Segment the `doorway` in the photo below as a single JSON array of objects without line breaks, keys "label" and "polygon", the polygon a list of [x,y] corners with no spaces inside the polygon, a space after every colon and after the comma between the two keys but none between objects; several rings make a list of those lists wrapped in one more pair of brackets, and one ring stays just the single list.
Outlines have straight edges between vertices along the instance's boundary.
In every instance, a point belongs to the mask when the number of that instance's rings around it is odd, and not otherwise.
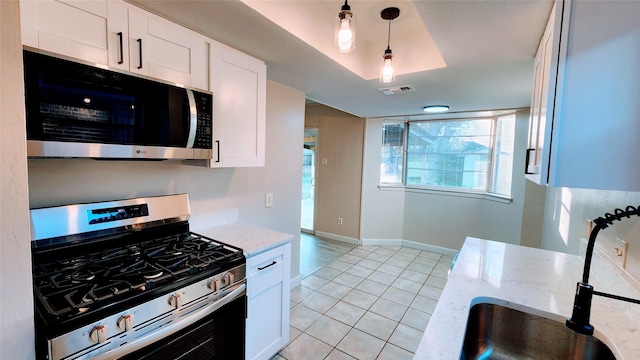
[{"label": "doorway", "polygon": [[315,234],[316,179],[317,138],[318,134],[318,129],[314,128],[305,128],[304,133],[303,153],[302,176],[302,189],[301,212],[301,230],[304,232]]}]

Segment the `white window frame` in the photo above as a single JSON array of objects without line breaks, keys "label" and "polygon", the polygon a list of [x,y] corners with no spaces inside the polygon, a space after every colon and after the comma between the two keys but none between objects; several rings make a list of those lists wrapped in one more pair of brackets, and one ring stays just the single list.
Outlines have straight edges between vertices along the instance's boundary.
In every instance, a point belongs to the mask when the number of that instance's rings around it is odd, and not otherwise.
[{"label": "white window frame", "polygon": [[[416,193],[423,193],[437,195],[476,198],[480,198],[505,203],[512,203],[512,194],[506,195],[490,192],[494,184],[494,180],[495,170],[494,166],[497,141],[497,126],[498,118],[505,116],[512,115],[515,117],[516,110],[505,110],[507,111],[489,112],[483,112],[463,115],[457,114],[447,115],[440,117],[427,116],[405,117],[403,119],[391,118],[383,118],[383,129],[386,124],[404,124],[403,139],[403,155],[402,178],[401,182],[381,182],[379,177],[379,189],[383,191],[402,191]],[[407,168],[406,164],[407,158],[407,144],[409,133],[409,123],[413,122],[459,120],[487,119],[488,118],[492,119],[491,138],[491,145],[488,153],[487,166],[487,182],[484,190],[470,190],[452,187],[439,187],[419,185],[407,185],[406,180]]]}]

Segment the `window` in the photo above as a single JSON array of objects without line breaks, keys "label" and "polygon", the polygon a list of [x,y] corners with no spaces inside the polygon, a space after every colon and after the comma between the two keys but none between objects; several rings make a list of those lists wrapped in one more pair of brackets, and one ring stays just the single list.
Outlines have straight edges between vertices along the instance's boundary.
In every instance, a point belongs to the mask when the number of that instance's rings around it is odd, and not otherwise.
[{"label": "window", "polygon": [[385,121],[383,129],[382,157],[380,183],[385,184],[402,185],[432,189],[441,189],[471,192],[482,192],[510,196],[514,142],[515,114],[499,116],[476,118],[436,120],[423,120],[403,122]]},{"label": "window", "polygon": [[383,142],[381,168],[381,183],[402,183],[403,180],[404,134],[405,123],[390,123],[386,122],[383,127]]}]

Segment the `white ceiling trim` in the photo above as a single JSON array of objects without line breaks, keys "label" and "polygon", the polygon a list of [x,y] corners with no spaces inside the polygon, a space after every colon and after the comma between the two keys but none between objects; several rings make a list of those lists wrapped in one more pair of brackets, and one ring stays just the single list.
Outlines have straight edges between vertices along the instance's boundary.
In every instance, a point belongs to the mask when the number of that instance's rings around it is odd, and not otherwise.
[{"label": "white ceiling trim", "polygon": [[334,40],[336,19],[339,11],[344,2],[339,0],[285,1],[240,0],[244,3],[274,23],[319,51],[348,70],[365,80],[371,80],[379,78],[383,60],[382,56],[387,45],[389,25],[387,21],[381,18],[380,13],[384,8],[392,6],[400,9],[400,16],[392,21],[390,47],[393,53],[393,63],[397,75],[414,73],[446,67],[446,64],[437,47],[411,2],[407,0],[389,1],[371,1],[353,0],[349,2],[356,19],[356,49],[350,53],[344,54],[337,51]]}]

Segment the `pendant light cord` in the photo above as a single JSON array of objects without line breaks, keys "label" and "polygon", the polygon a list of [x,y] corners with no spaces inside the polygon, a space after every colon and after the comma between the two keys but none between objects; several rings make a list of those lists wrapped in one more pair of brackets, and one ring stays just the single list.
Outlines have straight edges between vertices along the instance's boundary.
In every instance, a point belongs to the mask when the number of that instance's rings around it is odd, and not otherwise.
[{"label": "pendant light cord", "polygon": [[389,19],[388,22],[389,22],[388,29],[388,43],[387,50],[390,50],[390,33],[391,19]]}]

